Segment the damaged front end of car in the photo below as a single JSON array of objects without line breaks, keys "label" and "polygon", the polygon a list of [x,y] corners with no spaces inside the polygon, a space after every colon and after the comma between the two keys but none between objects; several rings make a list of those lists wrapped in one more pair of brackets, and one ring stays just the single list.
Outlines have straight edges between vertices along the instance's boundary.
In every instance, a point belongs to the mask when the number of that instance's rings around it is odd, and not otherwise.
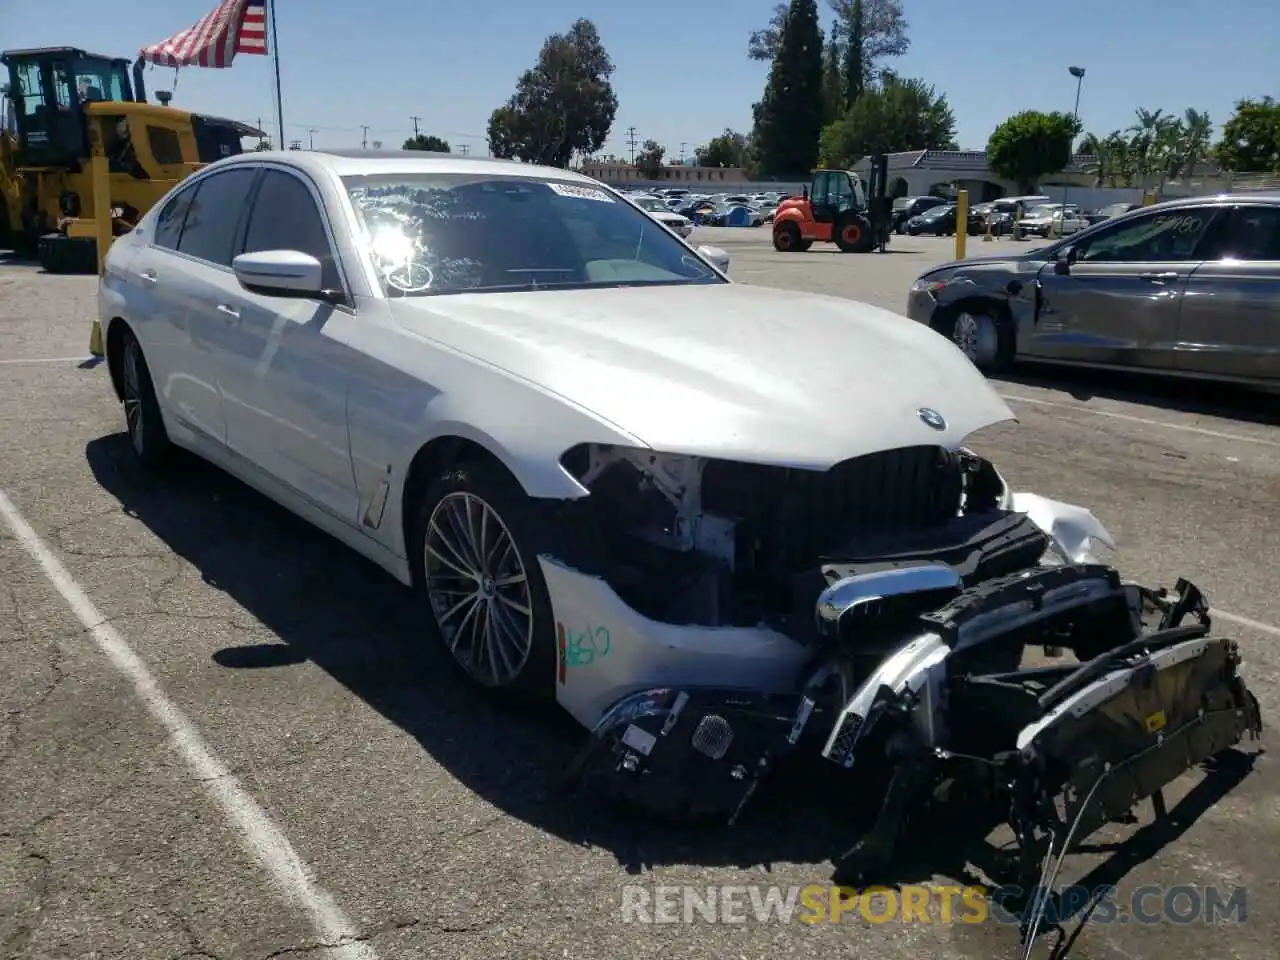
[{"label": "damaged front end of car", "polygon": [[[841,882],[872,883],[890,865],[908,815],[924,806],[963,796],[1001,814],[1017,838],[1019,877],[1034,884],[1052,881],[1063,857],[1104,824],[1122,819],[1146,798],[1163,812],[1163,789],[1183,773],[1262,731],[1258,703],[1242,682],[1237,645],[1212,634],[1208,605],[1196,586],[1180,579],[1171,592],[1128,583],[1091,553],[1095,541],[1115,546],[1089,511],[1031,495],[1010,493],[989,463],[967,452],[945,454],[914,447],[848,473],[842,483],[881,484],[878,512],[855,489],[843,500],[810,476],[744,486],[770,468],[742,467],[718,490],[713,467],[699,464],[696,485],[687,474],[637,484],[658,496],[658,506],[621,494],[598,497],[630,529],[661,553],[630,580],[587,572],[648,616],[683,634],[655,642],[657,667],[620,674],[632,687],[594,711],[589,741],[574,764],[571,779],[676,816],[716,815],[732,823],[766,777],[792,760],[813,758],[855,797],[873,791],[879,811],[871,828],[835,859]],[[576,474],[595,484],[621,462],[612,479],[654,477],[636,457],[598,454]],[[824,521],[856,536],[824,544],[819,527]],[[681,662],[691,649],[713,655],[711,660]],[[1048,654],[1050,665],[1026,665],[1037,650]],[[655,522],[666,503],[674,520]]]}]

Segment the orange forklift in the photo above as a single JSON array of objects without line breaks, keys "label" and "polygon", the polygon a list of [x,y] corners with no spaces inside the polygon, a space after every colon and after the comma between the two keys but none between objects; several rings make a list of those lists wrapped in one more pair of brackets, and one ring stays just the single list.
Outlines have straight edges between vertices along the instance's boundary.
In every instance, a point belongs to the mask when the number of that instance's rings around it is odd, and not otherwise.
[{"label": "orange forklift", "polygon": [[885,194],[887,158],[881,155],[872,158],[870,199],[858,174],[847,170],[821,169],[814,171],[811,185],[805,189],[802,197],[785,200],[777,207],[773,227],[773,243],[779,252],[806,252],[814,242],[834,242],[841,252],[862,253],[884,248],[888,243],[889,227],[888,220],[892,202]]}]

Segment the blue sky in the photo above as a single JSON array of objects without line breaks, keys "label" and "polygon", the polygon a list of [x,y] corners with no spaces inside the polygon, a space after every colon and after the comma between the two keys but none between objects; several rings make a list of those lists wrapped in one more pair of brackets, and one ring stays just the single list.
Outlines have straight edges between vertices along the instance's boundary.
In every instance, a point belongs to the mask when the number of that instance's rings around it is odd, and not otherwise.
[{"label": "blue sky", "polygon": [[[726,127],[745,130],[768,69],[744,56],[748,33],[766,21],[775,0],[646,0],[640,3],[492,0],[484,4],[414,0],[278,0],[286,137],[324,147],[359,146],[362,125],[370,126],[369,139],[396,146],[413,131],[410,115],[420,115],[422,129],[482,153],[487,115],[508,97],[520,72],[533,64],[543,39],[584,15],[594,19],[617,68],[613,81],[621,103],[608,151],[626,155],[626,128],[665,144],[670,157],[692,149]],[[905,0],[912,47],[894,66],[905,75],[922,77],[947,94],[958,118],[960,146],[981,149],[994,126],[1010,114],[1028,108],[1071,110],[1076,88],[1066,66],[1075,63],[1087,68],[1080,109],[1085,130],[1104,133],[1130,124],[1136,106],[1180,112],[1188,105],[1208,111],[1219,128],[1238,97],[1280,93],[1280,23],[1273,0],[1086,0],[1041,4],[1000,0]],[[7,46],[75,45],[100,53],[134,58],[138,49],[189,26],[214,7],[216,0],[131,0],[108,17],[100,0],[0,2],[0,41]],[[227,70],[184,69],[179,75],[173,104],[275,127],[269,59],[242,56]],[[151,90],[171,87],[174,71],[150,69],[147,75]]]}]

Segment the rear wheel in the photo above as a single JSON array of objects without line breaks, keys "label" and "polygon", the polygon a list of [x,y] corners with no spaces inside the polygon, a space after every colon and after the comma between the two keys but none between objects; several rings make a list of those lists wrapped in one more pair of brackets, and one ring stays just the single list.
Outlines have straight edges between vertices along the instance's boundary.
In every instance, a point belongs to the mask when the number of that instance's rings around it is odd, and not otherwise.
[{"label": "rear wheel", "polygon": [[836,222],[833,232],[833,237],[840,252],[867,252],[872,248],[874,240],[869,222],[863,217],[854,213],[847,213]]},{"label": "rear wheel", "polygon": [[794,222],[787,221],[775,225],[773,229],[773,245],[778,252],[797,252],[809,247],[804,242],[798,227]]},{"label": "rear wheel", "polygon": [[172,446],[167,434],[152,380],[141,346],[134,334],[126,328],[120,339],[120,381],[126,428],[134,452],[140,462],[148,468],[154,469],[164,465],[171,454]]}]

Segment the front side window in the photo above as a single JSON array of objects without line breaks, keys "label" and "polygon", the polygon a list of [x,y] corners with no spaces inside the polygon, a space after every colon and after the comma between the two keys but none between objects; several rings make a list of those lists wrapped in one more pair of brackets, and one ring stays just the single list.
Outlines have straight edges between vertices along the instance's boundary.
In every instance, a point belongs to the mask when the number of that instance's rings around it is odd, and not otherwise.
[{"label": "front side window", "polygon": [[198,192],[188,211],[178,247],[180,252],[214,264],[230,266],[236,234],[256,171],[248,168],[223,171],[212,175],[200,182]]},{"label": "front side window", "polygon": [[360,225],[362,242],[378,268],[389,295],[427,295],[474,292],[718,283],[727,282],[664,228],[632,204],[594,185],[556,180],[487,175],[430,172],[343,178]]},{"label": "front side window", "polygon": [[1077,261],[1093,263],[1122,262],[1154,262],[1191,260],[1216,211],[1212,208],[1165,211],[1138,218],[1099,233],[1081,242]]},{"label": "front side window", "polygon": [[264,173],[249,219],[243,252],[250,253],[277,250],[294,250],[315,257],[323,267],[323,287],[335,291],[340,287],[338,273],[321,213],[308,187],[296,176],[277,170],[269,170]]}]

